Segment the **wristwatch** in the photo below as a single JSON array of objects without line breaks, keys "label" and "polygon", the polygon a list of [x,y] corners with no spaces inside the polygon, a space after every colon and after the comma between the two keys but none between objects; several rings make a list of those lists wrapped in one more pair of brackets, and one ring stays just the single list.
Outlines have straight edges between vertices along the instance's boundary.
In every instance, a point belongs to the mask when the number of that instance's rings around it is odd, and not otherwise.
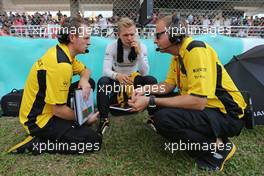
[{"label": "wristwatch", "polygon": [[157,107],[155,101],[155,96],[154,95],[150,95],[149,98],[149,102],[148,107],[152,109],[155,109]]}]

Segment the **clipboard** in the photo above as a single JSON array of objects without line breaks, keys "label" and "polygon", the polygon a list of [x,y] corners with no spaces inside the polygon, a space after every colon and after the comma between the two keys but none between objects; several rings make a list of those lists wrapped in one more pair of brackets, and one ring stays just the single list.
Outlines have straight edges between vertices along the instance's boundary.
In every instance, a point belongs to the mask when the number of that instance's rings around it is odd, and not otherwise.
[{"label": "clipboard", "polygon": [[86,101],[83,97],[83,93],[82,89],[78,89],[74,91],[74,96],[72,100],[71,99],[71,104],[74,110],[75,116],[79,126],[83,125],[94,113],[94,103],[93,92],[91,88],[91,90],[88,98]]},{"label": "clipboard", "polygon": [[127,103],[123,105],[117,104],[110,105],[110,109],[120,110],[121,111],[128,111],[132,110],[132,109],[131,105],[130,107]]}]

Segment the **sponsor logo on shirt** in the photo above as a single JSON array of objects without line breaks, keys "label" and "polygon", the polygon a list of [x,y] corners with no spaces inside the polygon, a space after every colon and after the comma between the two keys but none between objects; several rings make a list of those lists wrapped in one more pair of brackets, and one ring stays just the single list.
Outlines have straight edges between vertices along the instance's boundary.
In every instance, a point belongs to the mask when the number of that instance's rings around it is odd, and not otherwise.
[{"label": "sponsor logo on shirt", "polygon": [[194,70],[193,68],[193,73],[202,72],[207,72],[207,68],[195,68]]},{"label": "sponsor logo on shirt", "polygon": [[63,87],[67,87],[68,85],[68,81],[63,81]]}]

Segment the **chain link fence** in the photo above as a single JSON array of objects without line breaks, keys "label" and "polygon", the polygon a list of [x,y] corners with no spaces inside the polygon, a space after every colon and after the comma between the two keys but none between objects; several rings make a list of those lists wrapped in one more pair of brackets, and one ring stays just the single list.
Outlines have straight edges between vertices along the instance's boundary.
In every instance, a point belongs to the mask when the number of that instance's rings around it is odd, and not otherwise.
[{"label": "chain link fence", "polygon": [[[38,37],[55,38],[58,27],[67,16],[79,16],[83,17],[85,21],[94,27],[92,35],[107,37],[116,37],[115,29],[116,23],[120,18],[125,16],[131,18],[137,23],[139,18],[139,11],[141,0],[55,0],[0,0],[0,24],[1,30],[9,35],[28,37]],[[264,0],[174,0],[153,0],[153,12],[151,22],[143,28],[138,30],[142,37],[147,38],[152,38],[155,31],[155,22],[160,18],[167,15],[175,14],[180,15],[182,19],[185,19],[189,26],[194,27],[205,34],[205,27],[211,31],[215,31],[223,26],[224,35],[243,37],[264,37],[264,17],[257,17],[256,14],[264,14]]]}]

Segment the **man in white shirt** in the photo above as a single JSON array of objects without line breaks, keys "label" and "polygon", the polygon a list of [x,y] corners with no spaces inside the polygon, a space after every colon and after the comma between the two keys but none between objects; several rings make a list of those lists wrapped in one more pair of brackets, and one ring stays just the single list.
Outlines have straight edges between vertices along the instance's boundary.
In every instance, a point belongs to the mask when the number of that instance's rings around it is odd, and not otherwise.
[{"label": "man in white shirt", "polygon": [[107,28],[108,24],[107,19],[105,18],[100,14],[98,17],[98,22],[97,22],[99,27],[101,31],[101,36],[106,36],[107,32]]},{"label": "man in white shirt", "polygon": [[231,26],[231,22],[230,18],[226,17],[224,19],[224,26],[226,27],[230,27]]},{"label": "man in white shirt", "polygon": [[207,26],[211,25],[210,19],[209,21],[207,14],[202,21],[203,28],[204,27],[209,27]]},{"label": "man in white shirt", "polygon": [[[127,18],[122,18],[118,23],[118,34],[119,38],[115,41],[107,46],[105,54],[103,70],[103,77],[99,79],[97,86],[97,103],[98,109],[100,113],[100,121],[99,130],[102,134],[106,128],[109,127],[109,122],[108,118],[109,108],[110,104],[117,104],[117,97],[120,93],[120,85],[129,85],[134,86],[134,88],[141,86],[158,83],[154,77],[150,76],[145,76],[149,73],[149,68],[147,54],[147,49],[145,45],[136,40],[136,28],[135,24],[131,19]],[[124,98],[125,103],[128,97]]]}]

